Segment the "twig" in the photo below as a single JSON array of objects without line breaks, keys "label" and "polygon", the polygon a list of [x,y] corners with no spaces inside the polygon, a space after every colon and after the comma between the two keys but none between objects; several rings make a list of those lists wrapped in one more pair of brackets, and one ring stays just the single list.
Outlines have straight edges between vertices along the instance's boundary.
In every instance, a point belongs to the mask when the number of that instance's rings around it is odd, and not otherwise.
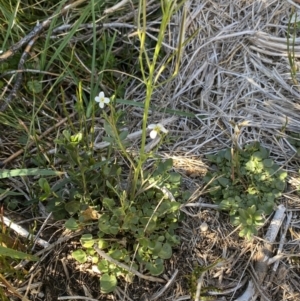
[{"label": "twig", "polygon": [[[135,301],[129,297],[126,293],[126,292],[121,289],[121,288],[117,286],[115,290],[115,291],[122,300],[126,299],[125,298],[129,300],[130,301]],[[121,297],[121,293],[123,296],[124,297]]]},{"label": "twig", "polygon": [[195,301],[199,301],[200,299],[201,289],[204,277],[205,272],[201,273],[201,274],[197,282],[197,288],[196,292]]},{"label": "twig", "polygon": [[23,301],[30,301],[29,299],[24,296],[23,296],[11,285],[9,281],[6,280],[4,276],[0,273],[0,278],[1,282],[5,285],[8,290],[12,292],[12,293]]},{"label": "twig", "polygon": [[262,297],[269,301],[269,299],[261,290],[260,286],[263,282],[268,270],[268,261],[271,256],[272,252],[272,245],[274,242],[281,226],[282,222],[285,217],[285,212],[286,208],[282,205],[279,205],[277,210],[273,218],[266,234],[264,238],[265,242],[263,246],[259,248],[256,257],[255,269],[251,270],[248,270],[253,280],[254,281],[249,281],[248,285],[244,293],[235,300],[238,301],[254,301],[257,297],[255,287]]},{"label": "twig", "polygon": [[37,240],[40,238],[38,238],[41,232],[45,227],[46,226],[48,221],[52,215],[52,213],[49,213],[47,217],[44,221],[42,225],[39,230],[34,239],[34,243],[32,247],[31,251],[33,251],[37,242]]},{"label": "twig", "polygon": [[143,279],[150,281],[162,283],[165,283],[165,279],[164,281],[163,279],[151,276],[147,276],[142,274],[133,268],[126,265],[117,261],[108,255],[103,251],[98,248],[97,243],[96,245],[95,243],[94,248],[99,255],[110,262],[118,266],[135,275]]},{"label": "twig", "polygon": [[[0,108],[0,112],[1,112],[5,111],[7,107],[10,103],[16,96],[17,92],[19,89],[22,83],[23,76],[23,72],[18,72],[16,76],[16,80],[14,85],[11,91],[6,99],[4,97],[4,103]],[[37,36],[30,40],[25,49],[21,57],[19,62],[18,67],[19,70],[23,70],[24,69],[24,65],[29,55],[31,49],[38,37]]]},{"label": "twig", "polygon": [[89,297],[77,296],[61,296],[63,297],[58,297],[57,300],[78,300],[76,299],[81,300],[94,301],[98,301],[98,299],[94,299]]},{"label": "twig", "polygon": [[5,225],[9,227],[17,233],[22,237],[32,239],[41,246],[45,248],[49,247],[50,245],[48,242],[35,236],[31,234],[26,230],[20,226],[11,221],[9,218],[3,216],[3,221],[5,224]]},{"label": "twig", "polygon": [[[283,247],[284,243],[285,245],[285,240],[287,231],[289,228],[291,221],[293,213],[291,212],[290,211],[287,215],[287,218],[286,223],[284,229],[284,231],[280,239],[280,242],[278,248],[277,255],[281,255],[281,254]],[[273,278],[277,269],[279,264],[279,260],[276,260],[276,261],[274,265],[272,270],[273,272],[272,274]],[[269,259],[268,265],[269,264],[271,263]],[[270,283],[272,282],[271,280]]]},{"label": "twig", "polygon": [[121,1],[115,5],[110,8],[109,8],[105,10],[104,9],[104,14],[107,14],[112,13],[119,9],[123,6],[128,2],[130,1],[128,0],[123,0]]},{"label": "twig", "polygon": [[159,298],[173,283],[178,273],[178,269],[177,268],[171,278],[161,290],[156,293],[151,296],[153,297],[150,297],[150,300],[155,300]]},{"label": "twig", "polygon": [[[36,256],[40,256],[49,251],[58,245],[74,237],[81,235],[83,232],[84,231],[79,231],[77,232],[72,234],[68,236],[65,236],[60,238],[56,241],[43,249],[34,254]],[[30,261],[24,260],[14,267],[16,269],[21,269]]]},{"label": "twig", "polygon": [[[267,301],[271,301],[270,297],[266,294],[261,287],[261,283],[259,283],[259,279],[256,277],[256,273],[257,273],[254,269],[252,265],[250,263],[250,269],[248,271],[250,274],[256,290],[260,293],[260,297],[264,300]],[[255,300],[256,298],[252,296],[252,299],[250,300]],[[255,293],[255,290],[254,291]]]}]

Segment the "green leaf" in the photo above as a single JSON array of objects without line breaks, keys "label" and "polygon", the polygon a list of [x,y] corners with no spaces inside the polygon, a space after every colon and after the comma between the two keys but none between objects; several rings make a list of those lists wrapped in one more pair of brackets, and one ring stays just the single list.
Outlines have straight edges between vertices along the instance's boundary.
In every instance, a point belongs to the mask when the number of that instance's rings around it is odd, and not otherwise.
[{"label": "green leaf", "polygon": [[223,177],[219,177],[221,178],[218,178],[218,182],[224,187],[227,187],[230,183],[229,179]]},{"label": "green leaf", "polygon": [[283,191],[285,187],[285,182],[281,181],[276,181],[275,185],[276,189],[280,190],[278,191]]},{"label": "green leaf", "polygon": [[152,242],[147,238],[143,237],[139,239],[139,243],[141,247],[150,248],[153,242]]},{"label": "green leaf", "polygon": [[43,89],[42,84],[40,81],[37,80],[27,81],[27,86],[30,91],[34,93],[38,93],[42,92]]},{"label": "green leaf", "polygon": [[113,212],[115,208],[115,201],[113,199],[109,198],[104,198],[102,202],[103,202],[103,206],[107,209]]},{"label": "green leaf", "polygon": [[76,134],[71,136],[70,138],[70,142],[74,145],[77,145],[81,140],[82,142],[83,136],[84,135],[80,132]]},{"label": "green leaf", "polygon": [[110,124],[106,121],[104,121],[104,128],[107,135],[111,137],[114,137],[114,132]]},{"label": "green leaf", "polygon": [[173,167],[173,160],[170,158],[166,160],[165,161],[160,163],[158,166],[158,170],[160,174],[163,174],[168,171]]},{"label": "green leaf", "polygon": [[254,161],[252,160],[251,160],[247,162],[245,166],[247,170],[251,171],[252,173],[255,169],[256,165]]},{"label": "green leaf", "polygon": [[171,258],[172,254],[172,248],[170,244],[168,243],[164,243],[162,246],[161,250],[159,251],[158,256],[163,259],[167,259]]},{"label": "green leaf", "polygon": [[65,228],[73,231],[77,230],[79,227],[78,223],[76,221],[73,217],[69,218],[65,223]]},{"label": "green leaf", "polygon": [[18,259],[34,261],[38,261],[39,259],[39,257],[24,253],[24,252],[19,251],[9,248],[1,246],[0,247],[0,256],[6,256],[14,259]]},{"label": "green leaf", "polygon": [[232,156],[231,149],[229,148],[227,148],[224,154],[224,158],[228,161],[230,162],[232,160]]},{"label": "green leaf", "polygon": [[164,269],[164,263],[163,259],[157,259],[153,262],[148,262],[146,263],[146,267],[153,276],[158,276],[163,273]]},{"label": "green leaf", "polygon": [[98,263],[98,265],[97,266],[99,270],[103,273],[107,273],[109,270],[109,262],[107,260],[103,259]]},{"label": "green leaf", "polygon": [[74,215],[75,213],[79,212],[81,206],[80,201],[76,201],[74,200],[72,201],[71,201],[65,204],[65,209],[70,215]]},{"label": "green leaf", "polygon": [[169,177],[168,182],[173,183],[180,183],[181,181],[181,176],[180,174],[175,172],[171,172],[169,175]]},{"label": "green leaf", "polygon": [[101,249],[105,249],[109,246],[108,242],[104,239],[102,239],[102,238],[98,240],[98,247]]},{"label": "green leaf", "polygon": [[123,253],[121,252],[122,251],[117,249],[110,253],[109,254],[112,258],[117,260],[120,261],[122,259]]},{"label": "green leaf", "polygon": [[272,167],[273,165],[273,160],[271,159],[264,159],[263,162],[264,166],[268,168]]},{"label": "green leaf", "polygon": [[83,234],[80,240],[81,243],[83,247],[87,248],[91,248],[94,245],[95,241],[93,238],[92,234]]},{"label": "green leaf", "polygon": [[158,255],[162,248],[162,244],[161,242],[157,240],[154,244],[155,245],[148,246],[149,250],[153,253],[151,254]]},{"label": "green leaf", "polygon": [[129,133],[126,129],[125,131],[122,131],[119,135],[120,140],[122,141],[126,139]]},{"label": "green leaf", "polygon": [[65,174],[63,173],[65,172],[54,171],[56,170],[46,169],[33,168],[29,169],[20,169],[4,170],[0,170],[0,179],[11,177],[22,176],[57,176]]},{"label": "green leaf", "polygon": [[285,180],[287,176],[287,172],[283,171],[279,171],[278,174],[278,178],[283,181]]},{"label": "green leaf", "polygon": [[72,257],[76,260],[81,263],[85,263],[87,261],[87,257],[86,253],[83,250],[79,249],[73,252],[72,253]]},{"label": "green leaf", "polygon": [[51,188],[48,182],[45,178],[40,178],[38,182],[40,187],[41,187],[46,194],[49,195],[51,194]]},{"label": "green leaf", "polygon": [[103,274],[100,280],[100,289],[102,293],[109,293],[114,291],[117,285],[117,279],[115,275]]}]

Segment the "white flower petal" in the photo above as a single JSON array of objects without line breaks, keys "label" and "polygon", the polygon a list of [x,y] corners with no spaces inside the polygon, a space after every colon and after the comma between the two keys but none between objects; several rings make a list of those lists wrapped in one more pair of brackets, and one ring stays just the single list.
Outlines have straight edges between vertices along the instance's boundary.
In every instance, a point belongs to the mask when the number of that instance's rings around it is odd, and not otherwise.
[{"label": "white flower petal", "polygon": [[153,130],[150,132],[150,137],[153,139],[155,139],[157,135],[157,131]]},{"label": "white flower petal", "polygon": [[158,123],[157,126],[161,132],[162,131],[164,133],[168,133],[168,130],[166,129],[165,128],[162,124]]},{"label": "white flower petal", "polygon": [[156,124],[150,124],[149,126],[148,124],[148,129],[154,129],[156,126]]},{"label": "white flower petal", "polygon": [[101,91],[98,96],[95,97],[95,101],[99,103],[99,107],[102,109],[104,108],[104,104],[106,104],[110,103],[110,98],[106,97],[105,96],[104,92],[102,91]]}]

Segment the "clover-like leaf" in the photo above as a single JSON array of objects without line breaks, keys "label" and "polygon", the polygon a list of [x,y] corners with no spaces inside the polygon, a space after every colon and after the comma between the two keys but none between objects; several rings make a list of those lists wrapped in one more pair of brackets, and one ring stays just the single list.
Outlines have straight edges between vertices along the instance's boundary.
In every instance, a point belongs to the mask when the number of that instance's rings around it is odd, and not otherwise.
[{"label": "clover-like leaf", "polygon": [[113,199],[109,198],[104,198],[102,202],[104,207],[109,210],[112,211],[115,209],[115,201]]},{"label": "clover-like leaf", "polygon": [[219,179],[218,177],[218,181],[223,187],[227,187],[230,183],[230,180],[229,179],[224,177],[220,177]]},{"label": "clover-like leaf", "polygon": [[74,231],[78,229],[79,227],[78,223],[76,221],[73,217],[69,218],[65,223],[65,227],[66,229]]},{"label": "clover-like leaf", "polygon": [[158,254],[159,257],[163,259],[167,259],[171,258],[172,254],[172,248],[170,244],[168,243],[164,243],[161,248]]},{"label": "clover-like leaf", "polygon": [[252,160],[251,160],[247,162],[245,166],[246,166],[246,169],[252,172],[255,170],[256,165],[254,161]]},{"label": "clover-like leaf", "polygon": [[70,215],[74,215],[75,213],[79,212],[81,205],[79,201],[72,200],[74,201],[71,201],[65,204],[65,209]]},{"label": "clover-like leaf", "polygon": [[41,81],[36,80],[32,80],[27,82],[27,86],[30,91],[34,93],[38,93],[42,92],[43,89]]},{"label": "clover-like leaf", "polygon": [[263,162],[264,166],[268,168],[272,167],[274,163],[272,159],[264,159]]},{"label": "clover-like leaf", "polygon": [[163,259],[156,259],[156,260],[152,262],[148,262],[146,263],[146,267],[153,276],[158,276],[163,273],[164,269],[164,263]]},{"label": "clover-like leaf", "polygon": [[91,248],[94,245],[95,241],[93,238],[92,234],[83,234],[80,240],[81,243],[83,247],[87,248]]},{"label": "clover-like leaf", "polygon": [[72,257],[76,260],[81,263],[85,263],[87,260],[87,256],[85,252],[81,249],[79,249],[73,252],[72,253]]},{"label": "clover-like leaf", "polygon": [[109,262],[107,260],[103,259],[101,260],[100,260],[97,266],[98,268],[101,272],[102,273],[107,273],[109,270]]},{"label": "clover-like leaf", "polygon": [[100,289],[102,293],[109,293],[114,291],[117,285],[117,279],[115,275],[111,275],[107,273],[103,274],[100,280]]}]

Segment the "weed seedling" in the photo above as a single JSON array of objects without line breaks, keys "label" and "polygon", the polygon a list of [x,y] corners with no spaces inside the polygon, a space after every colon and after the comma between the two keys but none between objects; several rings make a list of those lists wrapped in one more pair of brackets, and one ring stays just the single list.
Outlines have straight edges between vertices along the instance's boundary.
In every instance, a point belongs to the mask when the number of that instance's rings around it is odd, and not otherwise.
[{"label": "weed seedling", "polygon": [[221,151],[215,155],[210,155],[207,157],[209,161],[217,166],[218,170],[214,172],[210,172],[206,175],[205,180],[211,188],[209,193],[214,201],[218,204],[222,210],[228,211],[233,225],[240,227],[239,236],[249,238],[257,234],[257,230],[259,226],[263,225],[265,215],[272,213],[277,200],[285,188],[287,173],[283,170],[269,158],[269,152],[257,142],[246,146],[243,150],[235,150],[234,152],[229,148]]}]

